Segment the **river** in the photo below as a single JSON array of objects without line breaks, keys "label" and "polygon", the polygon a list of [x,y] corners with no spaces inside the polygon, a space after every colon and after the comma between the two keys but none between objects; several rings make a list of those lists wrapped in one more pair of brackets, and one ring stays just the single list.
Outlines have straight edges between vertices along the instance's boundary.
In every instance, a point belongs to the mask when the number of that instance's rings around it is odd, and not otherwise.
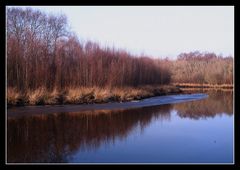
[{"label": "river", "polygon": [[[147,99],[140,102],[138,101],[118,104],[114,104],[109,108],[107,104],[94,107],[90,106],[72,106],[76,109],[61,109],[65,111],[60,111],[47,106],[39,108],[33,107],[9,109],[7,119],[7,162],[10,163],[233,163],[234,146],[233,142],[234,136],[233,95],[232,91],[210,91],[203,92],[207,94],[198,99],[199,94],[192,98],[188,96],[185,101],[175,96],[174,101],[181,101],[179,102],[162,102],[157,98]],[[157,105],[158,101],[161,105]]]}]

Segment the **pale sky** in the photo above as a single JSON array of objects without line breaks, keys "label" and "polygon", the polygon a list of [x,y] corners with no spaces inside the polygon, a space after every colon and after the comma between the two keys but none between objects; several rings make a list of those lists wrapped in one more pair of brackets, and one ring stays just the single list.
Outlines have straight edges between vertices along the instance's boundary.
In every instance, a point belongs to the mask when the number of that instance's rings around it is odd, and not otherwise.
[{"label": "pale sky", "polygon": [[67,16],[70,27],[79,37],[79,39],[84,41],[91,40],[99,43],[103,46],[107,46],[119,48],[129,51],[130,53],[138,55],[142,53],[155,57],[174,57],[183,52],[188,52],[198,50],[202,52],[214,52],[225,56],[234,54],[234,6],[156,6],[158,7],[150,6],[80,6],[76,7],[72,6],[35,6],[31,8],[39,9],[48,13],[57,14],[64,14]]}]

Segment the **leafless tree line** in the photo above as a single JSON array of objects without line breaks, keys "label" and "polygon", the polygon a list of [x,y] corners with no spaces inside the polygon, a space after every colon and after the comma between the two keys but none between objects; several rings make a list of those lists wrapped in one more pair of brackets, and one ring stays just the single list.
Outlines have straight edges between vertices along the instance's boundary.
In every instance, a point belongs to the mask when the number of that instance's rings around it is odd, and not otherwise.
[{"label": "leafless tree line", "polygon": [[218,84],[233,84],[233,57],[230,56],[226,57],[222,57],[221,55],[217,56],[216,54],[212,53],[201,53],[197,51],[193,52],[180,54],[175,62],[172,63],[172,80],[173,82],[184,83],[197,83]]},{"label": "leafless tree line", "polygon": [[168,71],[164,70],[150,58],[142,56],[140,57],[135,57],[122,50],[116,50],[112,48],[100,48],[98,44],[91,42],[81,43],[75,35],[67,30],[67,20],[65,16],[57,16],[47,15],[41,12],[30,9],[8,8],[7,11],[7,62],[8,86],[17,88],[19,90],[35,89],[41,87],[46,87],[47,89],[83,86],[133,86],[149,84],[161,84],[169,82]]},{"label": "leafless tree line", "polygon": [[13,87],[21,91],[36,89],[42,87],[49,89],[60,89],[83,86],[115,87],[132,86],[159,84],[167,84],[171,82],[186,82],[227,83],[232,83],[232,57],[222,58],[210,53],[203,54],[196,52],[195,53],[181,54],[176,61],[157,59],[152,59],[146,56],[134,56],[123,50],[117,50],[113,48],[104,48],[95,43],[91,42],[81,43],[75,34],[69,31],[66,16],[62,15],[48,15],[40,11],[29,8],[25,9],[19,8],[7,8],[7,79],[8,87]]}]

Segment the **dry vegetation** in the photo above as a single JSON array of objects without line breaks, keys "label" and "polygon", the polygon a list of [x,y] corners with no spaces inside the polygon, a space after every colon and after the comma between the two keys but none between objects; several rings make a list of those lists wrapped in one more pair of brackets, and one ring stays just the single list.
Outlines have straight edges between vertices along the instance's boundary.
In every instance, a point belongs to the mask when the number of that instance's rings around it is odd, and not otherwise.
[{"label": "dry vegetation", "polygon": [[84,87],[68,89],[61,91],[53,90],[55,91],[48,91],[47,89],[41,88],[23,93],[19,94],[16,90],[12,88],[8,88],[7,94],[8,102],[7,100],[9,106],[14,105],[41,105],[64,104],[86,104],[95,103],[118,102],[122,102],[134,100],[138,100],[159,95],[174,94],[179,93],[182,91],[174,86],[170,86],[164,85],[166,86],[145,86],[132,88],[132,87],[115,88],[111,88],[105,89],[107,88],[92,87],[90,88]]},{"label": "dry vegetation", "polygon": [[172,84],[180,88],[200,88],[215,89],[233,89],[233,84],[208,84],[202,83],[204,84],[192,83],[174,83]]},{"label": "dry vegetation", "polygon": [[97,44],[89,41],[84,43],[72,32],[68,31],[67,18],[63,15],[48,15],[40,11],[29,9],[24,9],[12,7],[7,9],[7,103],[10,105],[17,105],[26,104],[30,105],[41,104],[87,103],[99,103],[111,101],[126,101],[170,93],[179,89],[175,87],[160,89],[165,85],[173,83],[180,83],[217,84],[211,87],[228,87],[220,84],[230,84],[229,87],[233,85],[233,59],[231,56],[227,57],[218,56],[213,53],[203,53],[197,52],[183,53],[178,56],[177,60],[159,59],[153,59],[145,55],[135,56],[123,50],[105,47],[101,47]]},{"label": "dry vegetation", "polygon": [[187,53],[183,53],[178,56],[177,60],[170,63],[169,66],[171,68],[172,82],[176,83],[180,83],[203,84],[211,84],[208,86],[215,85],[227,84],[232,85],[233,83],[233,57],[229,56],[224,57],[220,55],[218,57],[216,54],[212,53],[201,53],[197,51],[193,52]]},{"label": "dry vegetation", "polygon": [[65,16],[49,16],[39,11],[34,11],[30,9],[25,10],[17,8],[8,8],[7,13],[7,57],[8,87],[13,87],[20,91],[33,90],[43,87],[49,90],[56,88],[61,90],[67,88],[92,87],[96,86],[101,87],[115,87],[136,86],[152,84],[166,84],[170,82],[169,71],[163,68],[156,62],[152,59],[146,56],[134,56],[123,50],[117,50],[113,48],[102,48],[97,44],[89,41],[85,43],[81,43],[75,35],[67,30],[67,21]]}]

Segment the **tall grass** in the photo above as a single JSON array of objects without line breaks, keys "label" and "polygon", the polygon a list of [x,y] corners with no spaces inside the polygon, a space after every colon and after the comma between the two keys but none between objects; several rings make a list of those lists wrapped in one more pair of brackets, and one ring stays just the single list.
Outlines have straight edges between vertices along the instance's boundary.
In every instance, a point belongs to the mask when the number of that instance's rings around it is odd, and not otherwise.
[{"label": "tall grass", "polygon": [[222,89],[231,89],[233,88],[233,84],[210,84],[202,83],[204,84],[196,83],[172,83],[176,86],[187,88],[207,88]]},{"label": "tall grass", "polygon": [[131,88],[133,87],[114,88],[110,88],[90,87],[92,88],[84,87],[66,89],[59,91],[56,89],[50,91],[42,87],[32,91],[28,91],[24,93],[19,93],[16,89],[8,88],[7,93],[7,101],[8,105],[43,105],[66,104],[81,104],[98,103],[117,102],[121,102],[134,100],[138,100],[158,95],[162,95],[175,93],[179,93],[181,90],[173,86],[140,86],[142,87]]}]

